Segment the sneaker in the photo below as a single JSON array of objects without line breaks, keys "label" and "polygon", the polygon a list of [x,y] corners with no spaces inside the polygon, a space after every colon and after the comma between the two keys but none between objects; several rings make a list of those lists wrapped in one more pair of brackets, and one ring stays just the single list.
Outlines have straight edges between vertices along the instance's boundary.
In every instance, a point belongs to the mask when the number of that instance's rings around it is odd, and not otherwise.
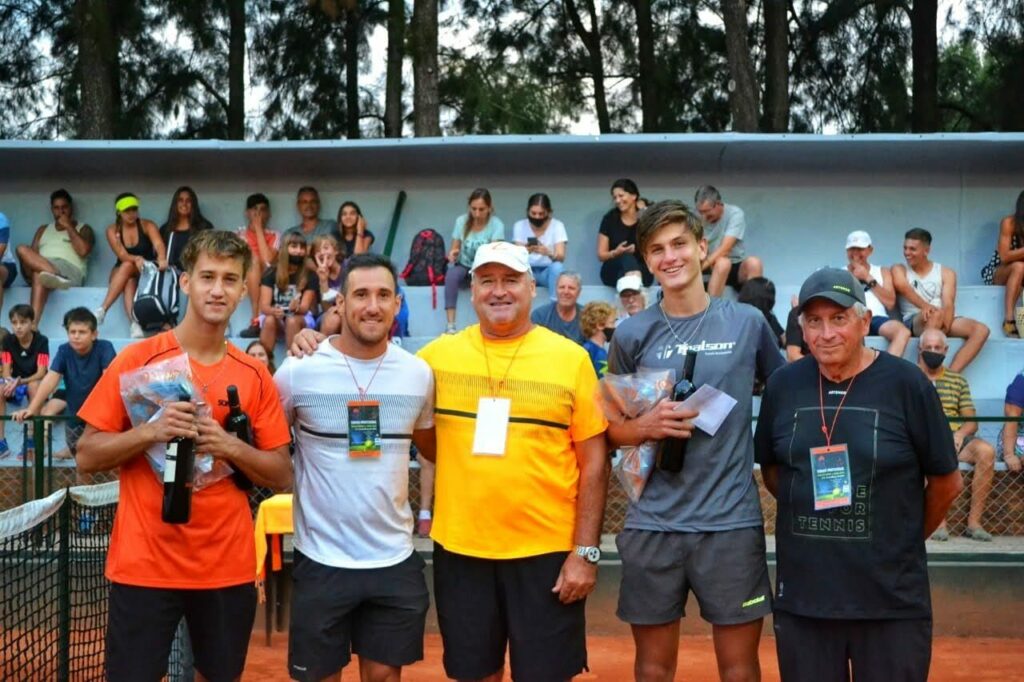
[{"label": "sneaker", "polygon": [[97,320],[97,324],[101,325],[104,323],[106,311],[103,307],[98,307],[93,311],[95,316]]},{"label": "sneaker", "polygon": [[57,274],[43,271],[45,272],[38,273],[37,277],[41,285],[49,289],[53,289],[66,290],[70,288],[70,281],[66,278]]},{"label": "sneaker", "polygon": [[994,539],[990,533],[979,527],[977,528],[972,528],[968,527],[965,532],[965,537],[978,541],[985,542],[990,542]]},{"label": "sneaker", "polygon": [[419,538],[429,538],[432,527],[432,519],[419,519],[416,528],[416,533]]},{"label": "sneaker", "polygon": [[445,334],[457,334],[457,329],[455,323],[448,323],[445,330]]},{"label": "sneaker", "polygon": [[239,333],[239,337],[244,338],[258,338],[260,334],[260,328],[258,318],[254,318],[250,323],[250,325]]},{"label": "sneaker", "polygon": [[130,337],[136,339],[140,339],[145,337],[145,333],[141,326],[138,322],[133,320],[130,325]]},{"label": "sneaker", "polygon": [[932,535],[930,539],[934,541],[943,542],[949,541],[950,537],[947,528],[938,528]]}]

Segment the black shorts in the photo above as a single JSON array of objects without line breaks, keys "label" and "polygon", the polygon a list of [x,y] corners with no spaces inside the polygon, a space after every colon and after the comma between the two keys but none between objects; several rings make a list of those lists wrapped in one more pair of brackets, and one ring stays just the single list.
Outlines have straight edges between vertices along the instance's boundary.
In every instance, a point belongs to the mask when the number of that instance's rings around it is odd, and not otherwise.
[{"label": "black shorts", "polygon": [[452,679],[478,679],[493,674],[504,665],[506,644],[509,650],[512,678],[517,682],[562,682],[586,669],[585,599],[565,606],[552,591],[568,552],[560,552],[509,560],[482,559],[449,552],[435,541],[433,559],[436,608],[444,647],[443,661],[446,674]]},{"label": "black shorts", "polygon": [[350,662],[351,653],[382,664],[398,667],[422,660],[425,622],[430,599],[424,576],[425,561],[415,552],[398,564],[388,567],[369,569],[349,569],[326,566],[295,551],[288,660],[291,679],[316,682],[335,675]]},{"label": "black shorts", "polygon": [[852,669],[852,678],[858,682],[926,682],[929,672],[932,643],[932,622],[931,618],[880,620],[835,620],[803,617],[778,610],[774,615],[774,626],[781,679],[785,682],[819,682],[825,680],[848,680]]},{"label": "black shorts", "polygon": [[761,526],[733,530],[703,533],[666,532],[626,529],[618,534],[616,541],[622,563],[622,576],[617,614],[621,620],[634,625],[655,625],[674,622],[684,616],[688,594],[692,590],[698,601],[702,618],[715,625],[735,625],[754,621],[771,613],[772,599],[766,560],[764,531]]},{"label": "black shorts", "polygon": [[186,620],[191,638],[196,670],[211,682],[229,682],[242,675],[256,611],[256,592],[254,583],[214,589],[168,589],[141,587],[112,583],[109,598],[109,618],[106,642],[107,679],[113,682],[128,680],[144,682],[161,680],[167,675],[169,657],[177,628],[182,616]]},{"label": "black shorts", "polygon": [[14,281],[18,273],[16,264],[12,262],[1,262],[0,266],[5,270],[6,274],[3,281],[0,285],[5,289],[10,288]]}]

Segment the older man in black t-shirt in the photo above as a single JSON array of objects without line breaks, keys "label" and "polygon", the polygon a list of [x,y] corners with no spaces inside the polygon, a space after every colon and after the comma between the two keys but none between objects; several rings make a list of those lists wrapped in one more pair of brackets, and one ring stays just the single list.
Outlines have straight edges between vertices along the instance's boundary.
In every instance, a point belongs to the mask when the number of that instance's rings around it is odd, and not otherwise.
[{"label": "older man in black t-shirt", "polygon": [[860,283],[846,270],[824,269],[811,275],[800,290],[799,305],[803,335],[812,354],[784,367],[769,377],[755,436],[755,457],[762,467],[766,485],[779,502],[776,531],[778,563],[774,624],[782,681],[848,680],[850,667],[857,682],[891,680],[926,681],[930,662],[932,622],[925,544],[962,488],[952,436],[934,387],[914,364],[863,346],[871,320]]}]

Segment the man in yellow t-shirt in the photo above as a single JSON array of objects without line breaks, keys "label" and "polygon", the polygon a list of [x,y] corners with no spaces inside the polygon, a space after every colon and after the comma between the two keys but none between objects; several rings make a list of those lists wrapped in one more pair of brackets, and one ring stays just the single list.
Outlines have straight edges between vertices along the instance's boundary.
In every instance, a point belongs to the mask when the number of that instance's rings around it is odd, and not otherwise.
[{"label": "man in yellow t-shirt", "polygon": [[577,344],[530,322],[530,306],[536,290],[525,247],[497,241],[480,247],[473,262],[471,292],[479,322],[457,334],[441,336],[418,353],[434,370],[436,390],[435,417],[438,447],[433,528],[435,599],[443,642],[446,674],[455,679],[500,680],[504,672],[504,652],[508,645],[513,679],[569,679],[586,667],[584,600],[596,584],[599,539],[609,471],[604,431],[608,425],[594,401],[596,378],[586,352]]}]

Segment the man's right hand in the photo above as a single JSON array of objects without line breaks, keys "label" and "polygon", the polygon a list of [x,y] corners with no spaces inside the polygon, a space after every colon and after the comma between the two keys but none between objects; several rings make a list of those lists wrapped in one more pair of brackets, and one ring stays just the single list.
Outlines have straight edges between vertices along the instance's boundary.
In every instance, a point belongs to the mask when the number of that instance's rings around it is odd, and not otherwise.
[{"label": "man's right hand", "polygon": [[297,333],[289,350],[289,355],[299,358],[312,355],[320,343],[328,337],[310,328],[304,328]]},{"label": "man's right hand", "polygon": [[676,409],[682,403],[668,400],[664,400],[659,403],[653,409],[637,418],[637,425],[641,430],[644,440],[661,440],[668,437],[690,439],[694,427],[692,421],[700,413],[691,409]]},{"label": "man's right hand", "polygon": [[198,438],[198,432],[195,405],[191,402],[185,401],[179,401],[166,404],[163,409],[160,418],[147,424],[152,431],[150,439],[154,442],[169,442],[176,438]]}]

